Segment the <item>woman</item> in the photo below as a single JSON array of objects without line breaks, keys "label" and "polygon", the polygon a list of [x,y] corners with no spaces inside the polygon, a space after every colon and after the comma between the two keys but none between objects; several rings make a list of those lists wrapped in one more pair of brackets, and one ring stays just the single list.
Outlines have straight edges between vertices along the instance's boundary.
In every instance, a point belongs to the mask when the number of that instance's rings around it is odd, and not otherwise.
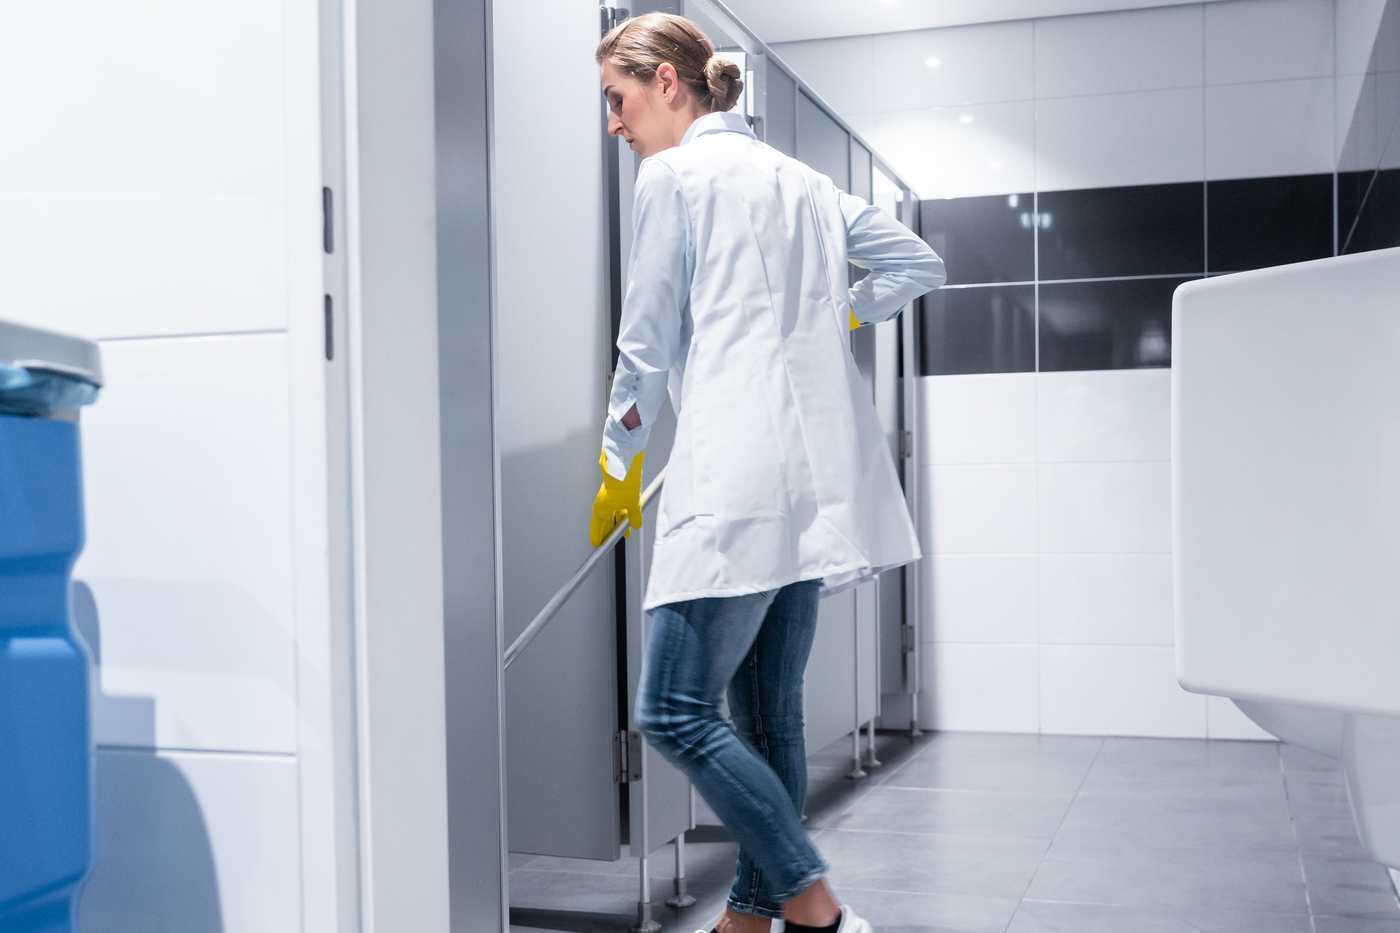
[{"label": "woman", "polygon": [[[803,675],[815,633],[819,588],[841,588],[922,556],[884,436],[849,349],[848,328],[883,320],[945,280],[942,260],[908,229],[805,165],[758,141],[742,115],[730,111],[742,88],[738,67],[714,55],[712,44],[692,20],[655,12],[625,22],[606,35],[596,51],[612,134],[622,136],[643,157],[636,176],[630,268],[618,339],[619,356],[603,432],[600,487],[589,528],[596,547],[621,519],[638,528],[643,449],[668,388],[677,414],[645,599],[650,624],[634,718],[647,740],[687,775],[739,842],[738,875],[717,933],[768,931],[772,919],[784,918],[788,932],[870,933],[872,927],[836,900],[823,878],[828,868],[799,822],[807,778],[802,715]],[[719,715],[720,694],[727,689],[733,727]],[[871,271],[850,288],[848,262]]]}]

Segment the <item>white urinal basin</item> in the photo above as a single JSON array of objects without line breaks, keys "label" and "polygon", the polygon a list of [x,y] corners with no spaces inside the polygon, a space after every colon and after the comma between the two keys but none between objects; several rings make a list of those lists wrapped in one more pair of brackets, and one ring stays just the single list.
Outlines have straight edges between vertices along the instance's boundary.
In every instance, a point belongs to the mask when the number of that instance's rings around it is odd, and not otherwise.
[{"label": "white urinal basin", "polygon": [[1400,248],[1284,266],[1188,283],[1176,290],[1173,307],[1172,433],[1172,519],[1177,675],[1186,690],[1230,697],[1252,719],[1280,739],[1341,759],[1361,839],[1376,860],[1400,868],[1400,300]]}]

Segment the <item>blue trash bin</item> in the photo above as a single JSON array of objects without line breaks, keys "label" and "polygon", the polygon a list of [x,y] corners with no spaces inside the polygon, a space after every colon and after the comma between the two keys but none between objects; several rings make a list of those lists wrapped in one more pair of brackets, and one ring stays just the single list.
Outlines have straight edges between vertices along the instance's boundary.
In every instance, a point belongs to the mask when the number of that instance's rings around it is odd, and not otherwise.
[{"label": "blue trash bin", "polygon": [[71,624],[69,575],[84,541],[77,410],[95,399],[101,379],[98,349],[94,343],[0,321],[0,933],[53,933],[76,930],[76,896],[92,862],[93,747],[90,724],[88,651]]}]

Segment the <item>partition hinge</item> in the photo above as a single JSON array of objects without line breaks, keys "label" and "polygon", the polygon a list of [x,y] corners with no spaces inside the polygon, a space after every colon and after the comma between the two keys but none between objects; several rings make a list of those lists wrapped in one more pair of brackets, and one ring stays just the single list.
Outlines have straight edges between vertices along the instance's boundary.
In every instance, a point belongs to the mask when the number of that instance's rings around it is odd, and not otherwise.
[{"label": "partition hinge", "polygon": [[615,773],[614,778],[615,782],[621,784],[639,781],[641,777],[642,750],[640,733],[632,730],[622,730],[613,736]]},{"label": "partition hinge", "polygon": [[601,35],[605,35],[629,17],[629,10],[624,8],[616,7],[600,6],[601,30]]},{"label": "partition hinge", "polygon": [[916,645],[915,638],[915,629],[913,625],[904,624],[900,626],[901,634],[901,651],[905,654],[912,654],[915,650]]},{"label": "partition hinge", "polygon": [[901,458],[908,459],[913,457],[914,449],[912,431],[904,430],[899,432],[899,446]]}]

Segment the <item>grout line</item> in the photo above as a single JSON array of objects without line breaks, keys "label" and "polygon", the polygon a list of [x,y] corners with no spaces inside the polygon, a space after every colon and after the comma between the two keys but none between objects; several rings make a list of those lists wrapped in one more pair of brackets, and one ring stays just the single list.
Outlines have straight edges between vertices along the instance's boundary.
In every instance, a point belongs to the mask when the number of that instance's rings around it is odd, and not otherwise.
[{"label": "grout line", "polygon": [[99,344],[142,341],[179,340],[204,339],[288,334],[288,329],[284,327],[243,330],[154,334],[125,335],[96,338]]},{"label": "grout line", "polygon": [[94,746],[97,751],[130,754],[144,754],[154,756],[173,754],[189,756],[230,757],[258,760],[297,761],[296,753],[184,747],[158,747],[118,744],[98,743]]}]

